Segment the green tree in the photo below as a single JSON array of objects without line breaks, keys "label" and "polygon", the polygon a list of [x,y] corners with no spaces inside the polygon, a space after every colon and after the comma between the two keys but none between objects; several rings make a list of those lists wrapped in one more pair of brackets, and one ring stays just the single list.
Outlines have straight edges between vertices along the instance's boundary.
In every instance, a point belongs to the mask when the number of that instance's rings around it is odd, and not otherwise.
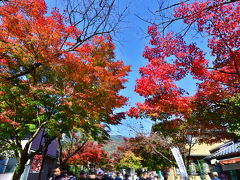
[{"label": "green tree", "polygon": [[141,157],[136,156],[133,152],[129,151],[126,151],[124,154],[124,155],[123,159],[120,160],[120,164],[118,165],[122,168],[126,168],[139,169],[142,167],[141,162],[142,158],[141,160]]},{"label": "green tree", "polygon": [[167,137],[165,137],[161,134],[156,132],[153,132],[148,135],[140,133],[135,137],[129,139],[129,148],[136,156],[141,157],[141,162],[142,166],[153,170],[158,170],[162,168],[167,168],[173,165],[175,165],[172,154],[170,148],[172,145],[171,139]]}]

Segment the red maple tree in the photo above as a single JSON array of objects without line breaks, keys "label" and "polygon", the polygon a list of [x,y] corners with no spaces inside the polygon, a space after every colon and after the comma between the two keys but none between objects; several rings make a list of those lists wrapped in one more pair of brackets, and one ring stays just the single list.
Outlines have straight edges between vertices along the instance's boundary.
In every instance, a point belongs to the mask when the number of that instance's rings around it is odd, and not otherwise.
[{"label": "red maple tree", "polygon": [[[103,148],[103,145],[101,144],[96,144],[98,143],[91,141],[93,142],[88,142],[85,144],[84,144],[83,148],[74,155],[68,159],[67,164],[70,165],[82,165],[86,166],[89,163],[96,166],[99,165],[104,165],[109,163],[110,162],[110,158],[109,160],[107,153]],[[65,153],[68,152],[69,153],[67,149],[63,152],[63,156],[67,156],[69,154]],[[104,162],[104,164],[100,164]],[[80,144],[79,146],[81,146]]]},{"label": "red maple tree", "polygon": [[[225,101],[231,97],[235,97],[239,93],[240,67],[240,53],[239,46],[240,42],[239,38],[240,32],[239,26],[240,18],[240,2],[232,0],[228,1],[222,0],[209,0],[204,2],[196,1],[191,3],[183,2],[174,11],[174,18],[181,19],[188,25],[196,24],[199,32],[203,33],[208,40],[208,51],[199,48],[196,42],[190,42],[185,41],[185,37],[170,31],[164,37],[158,30],[156,25],[149,26],[148,33],[151,37],[150,46],[146,46],[143,56],[150,62],[146,66],[140,68],[141,79],[137,79],[136,92],[145,98],[145,102],[135,104],[138,106],[130,108],[129,115],[137,117],[142,116],[150,117],[155,120],[159,119],[163,121],[163,116],[167,114],[169,119],[179,117],[185,120],[189,120],[189,124],[193,130],[195,129],[195,135],[200,135],[210,131],[212,136],[219,140],[216,135],[220,132],[227,132],[231,127],[231,120],[226,121],[220,116],[209,116],[205,113],[207,107],[210,112],[218,112],[217,110],[226,105]],[[194,79],[198,80],[197,91],[192,97],[188,93],[175,83],[190,75]],[[200,116],[199,114],[204,114],[204,116]]]}]

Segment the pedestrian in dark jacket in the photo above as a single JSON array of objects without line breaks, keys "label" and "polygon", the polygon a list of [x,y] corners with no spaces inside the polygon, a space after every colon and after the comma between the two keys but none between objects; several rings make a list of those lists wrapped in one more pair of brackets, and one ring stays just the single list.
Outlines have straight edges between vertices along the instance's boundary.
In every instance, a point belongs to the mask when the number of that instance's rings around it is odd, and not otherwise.
[{"label": "pedestrian in dark jacket", "polygon": [[65,180],[65,179],[62,173],[60,168],[58,167],[54,169],[53,172],[53,177],[52,177],[48,180]]},{"label": "pedestrian in dark jacket", "polygon": [[122,180],[122,179],[119,172],[117,172],[116,175],[115,180]]},{"label": "pedestrian in dark jacket", "polygon": [[130,180],[130,174],[127,172],[125,175],[124,180]]},{"label": "pedestrian in dark jacket", "polygon": [[86,180],[86,173],[84,171],[80,171],[79,176],[79,180]]},{"label": "pedestrian in dark jacket", "polygon": [[64,175],[65,180],[76,180],[76,178],[74,177],[72,172],[70,171],[64,170],[66,171],[62,171],[63,177]]},{"label": "pedestrian in dark jacket", "polygon": [[89,180],[96,180],[96,174],[95,170],[91,170],[88,177],[86,178]]},{"label": "pedestrian in dark jacket", "polygon": [[149,180],[149,174],[146,170],[144,173],[143,171],[142,177],[138,180]]}]

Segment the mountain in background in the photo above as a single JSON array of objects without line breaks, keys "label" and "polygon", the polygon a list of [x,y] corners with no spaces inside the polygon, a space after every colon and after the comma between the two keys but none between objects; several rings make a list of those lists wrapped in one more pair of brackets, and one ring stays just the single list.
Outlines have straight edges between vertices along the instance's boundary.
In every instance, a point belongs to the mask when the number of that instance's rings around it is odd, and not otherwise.
[{"label": "mountain in background", "polygon": [[116,148],[120,146],[124,143],[123,136],[119,135],[111,135],[110,138],[110,140],[103,146],[104,150],[108,152],[110,154],[114,153],[118,148]]}]

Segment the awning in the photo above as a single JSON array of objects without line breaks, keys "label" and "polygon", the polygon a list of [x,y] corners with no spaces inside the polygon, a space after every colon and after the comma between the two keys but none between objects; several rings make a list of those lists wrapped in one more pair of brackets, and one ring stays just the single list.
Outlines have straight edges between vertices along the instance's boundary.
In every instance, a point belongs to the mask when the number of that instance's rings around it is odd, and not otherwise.
[{"label": "awning", "polygon": [[224,165],[222,165],[222,170],[225,171],[238,170],[240,169],[240,162],[236,163],[235,163]]},{"label": "awning", "polygon": [[240,142],[236,142],[234,143],[233,141],[233,143],[227,146],[222,148],[210,155],[204,158],[205,159],[216,159],[224,157],[227,157],[232,155],[236,155],[240,154]]},{"label": "awning", "polygon": [[233,164],[240,162],[240,157],[236,157],[236,158],[225,159],[220,161],[219,163],[222,165]]}]

